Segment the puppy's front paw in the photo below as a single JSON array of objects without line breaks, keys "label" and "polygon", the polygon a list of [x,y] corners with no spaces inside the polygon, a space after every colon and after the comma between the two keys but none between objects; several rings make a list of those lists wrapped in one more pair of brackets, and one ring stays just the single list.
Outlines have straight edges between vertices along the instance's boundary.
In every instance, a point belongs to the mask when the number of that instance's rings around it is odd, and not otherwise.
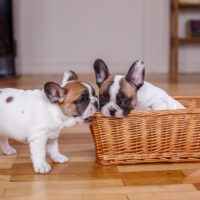
[{"label": "puppy's front paw", "polygon": [[57,155],[53,157],[52,158],[53,161],[59,163],[64,163],[68,161],[70,159],[64,155],[60,154],[58,155]]},{"label": "puppy's front paw", "polygon": [[4,148],[2,148],[3,153],[7,155],[9,155],[16,154],[16,150],[10,146],[9,145]]},{"label": "puppy's front paw", "polygon": [[50,172],[51,168],[51,166],[45,161],[39,164],[34,164],[34,171],[37,173],[46,173]]}]

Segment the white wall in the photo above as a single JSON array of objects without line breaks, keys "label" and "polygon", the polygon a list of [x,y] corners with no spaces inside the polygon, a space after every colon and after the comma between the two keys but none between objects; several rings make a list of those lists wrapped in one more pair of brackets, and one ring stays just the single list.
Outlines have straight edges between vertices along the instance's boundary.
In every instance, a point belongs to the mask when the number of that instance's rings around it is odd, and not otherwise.
[{"label": "white wall", "polygon": [[[15,33],[18,44],[18,54],[17,61],[18,71],[23,74],[54,73],[61,73],[69,68],[81,73],[93,72],[92,68],[92,64],[95,58],[102,58],[107,62],[110,67],[112,72],[126,72],[133,61],[137,59],[141,59],[145,60],[147,72],[152,73],[160,73],[168,71],[169,44],[169,5],[168,0],[14,0],[14,11]],[[181,60],[181,71],[200,71],[200,61],[197,55],[200,54],[200,45],[194,47],[188,46],[182,47],[180,52]]]}]

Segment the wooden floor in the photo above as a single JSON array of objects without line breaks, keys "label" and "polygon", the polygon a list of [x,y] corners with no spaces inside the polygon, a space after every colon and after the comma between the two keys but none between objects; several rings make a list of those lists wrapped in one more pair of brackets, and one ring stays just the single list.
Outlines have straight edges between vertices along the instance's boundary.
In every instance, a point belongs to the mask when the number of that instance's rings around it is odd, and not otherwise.
[{"label": "wooden floor", "polygon": [[[34,199],[63,200],[152,200],[200,200],[200,163],[147,164],[112,166],[102,166],[95,163],[95,153],[93,141],[88,128],[76,126],[76,127],[64,129],[59,139],[60,147],[61,152],[67,155],[70,159],[69,163],[63,164],[52,164],[52,170],[50,174],[46,175],[40,175],[34,174],[29,155],[29,149],[27,145],[11,141],[12,146],[17,149],[17,155],[7,156],[0,154],[0,199],[30,200]],[[166,90],[172,95],[200,95],[200,74],[198,75],[181,75],[178,80],[172,81],[165,75],[155,75],[147,76],[146,80],[150,81]],[[42,88],[45,81],[55,81],[60,82],[61,76],[57,75],[52,76],[36,75],[34,76],[24,76],[14,80],[0,80],[0,87],[12,87],[28,89],[37,88]],[[94,80],[93,76],[83,75],[81,80],[88,80],[94,84]],[[47,161],[51,162],[49,157]]]}]

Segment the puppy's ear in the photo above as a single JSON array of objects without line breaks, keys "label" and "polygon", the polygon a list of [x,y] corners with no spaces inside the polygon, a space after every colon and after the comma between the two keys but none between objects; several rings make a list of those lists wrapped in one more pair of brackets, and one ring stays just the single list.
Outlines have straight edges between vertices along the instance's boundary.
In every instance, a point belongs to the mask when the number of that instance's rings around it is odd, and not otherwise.
[{"label": "puppy's ear", "polygon": [[135,89],[139,89],[142,86],[144,82],[145,70],[144,62],[140,60],[137,60],[137,61],[133,63],[128,72],[126,76],[127,81],[133,86],[137,88]]},{"label": "puppy's ear", "polygon": [[78,77],[76,73],[72,71],[66,71],[64,74],[62,82],[62,86],[65,86],[67,82],[74,80],[78,80]]},{"label": "puppy's ear", "polygon": [[95,60],[93,67],[95,72],[96,78],[96,83],[98,86],[99,88],[103,82],[107,79],[110,74],[107,66],[104,62],[104,61],[100,59],[96,59],[98,60]]},{"label": "puppy's ear", "polygon": [[65,98],[67,93],[67,89],[63,88],[58,84],[54,82],[47,82],[44,86],[44,91],[47,97],[51,103],[61,103],[63,102]]}]

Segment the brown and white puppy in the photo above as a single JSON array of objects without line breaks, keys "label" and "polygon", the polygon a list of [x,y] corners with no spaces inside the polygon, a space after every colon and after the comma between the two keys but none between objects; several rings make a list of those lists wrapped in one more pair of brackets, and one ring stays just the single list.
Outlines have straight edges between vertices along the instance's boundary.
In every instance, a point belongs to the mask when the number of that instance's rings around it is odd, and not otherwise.
[{"label": "brown and white puppy", "polygon": [[51,167],[46,161],[46,151],[48,152],[52,160],[59,163],[67,162],[68,158],[59,152],[58,143],[58,137],[63,127],[67,127],[72,126],[79,122],[82,125],[89,125],[92,121],[91,116],[98,110],[98,100],[93,89],[89,84],[79,81],[77,76],[73,71],[67,71],[64,75],[63,81],[61,86],[54,82],[49,82],[44,85],[44,90],[23,90],[8,88],[4,89],[0,89],[0,148],[4,154],[13,154],[17,151],[11,147],[8,142],[8,137],[20,141],[25,141],[29,143],[32,161],[35,172],[46,173],[50,171]]},{"label": "brown and white puppy", "polygon": [[129,114],[131,110],[135,109],[136,110],[156,110],[179,109],[185,109],[180,103],[169,96],[166,92],[159,88],[149,83],[144,81],[145,70],[144,63],[139,60],[133,63],[129,69],[126,76],[116,75],[111,75],[109,71],[107,66],[103,60],[97,59],[94,63],[94,67],[96,78],[96,82],[99,87],[99,99],[100,109],[102,113],[106,116],[110,116],[121,117],[125,116]]}]

